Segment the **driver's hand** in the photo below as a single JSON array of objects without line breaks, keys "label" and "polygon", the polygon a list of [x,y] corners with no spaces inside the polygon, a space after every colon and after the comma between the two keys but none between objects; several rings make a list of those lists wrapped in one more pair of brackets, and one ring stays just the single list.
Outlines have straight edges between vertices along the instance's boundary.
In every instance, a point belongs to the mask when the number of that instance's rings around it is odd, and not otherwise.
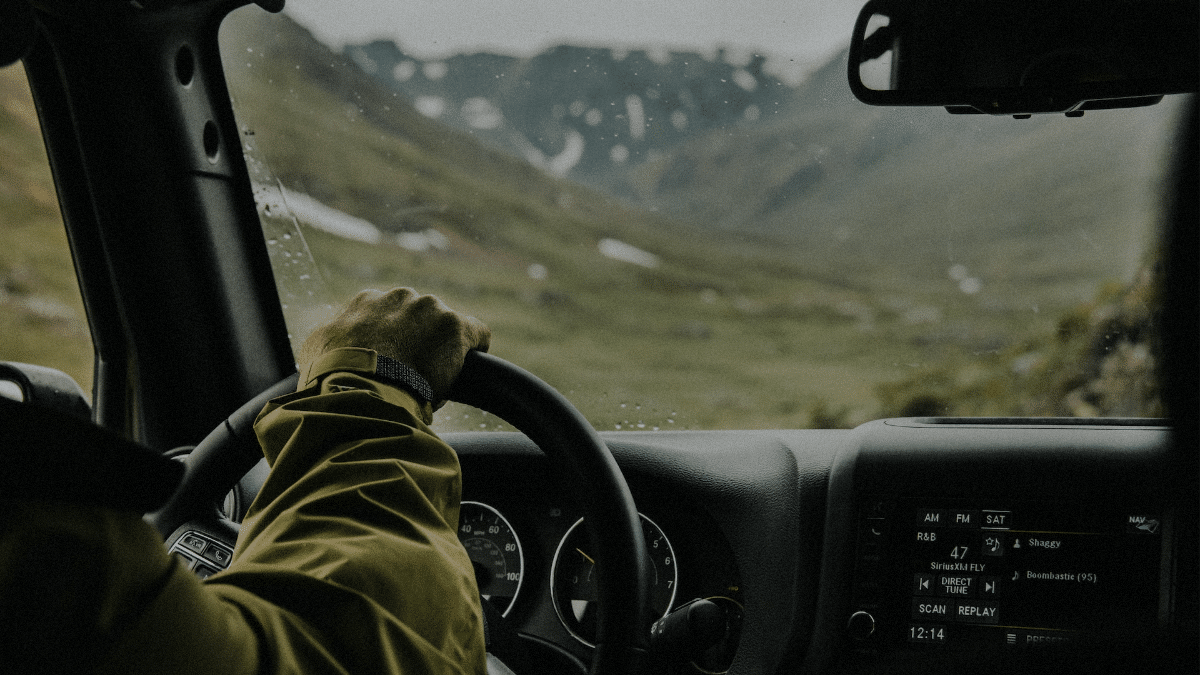
[{"label": "driver's hand", "polygon": [[434,296],[420,295],[410,288],[400,288],[385,292],[369,290],[360,293],[330,322],[317,328],[307,339],[301,348],[299,358],[301,370],[329,350],[347,347],[367,348],[411,366],[429,382],[435,397],[435,406],[444,401],[464,362],[465,355],[471,350],[487,351],[490,343],[490,329],[478,319],[455,312]]}]

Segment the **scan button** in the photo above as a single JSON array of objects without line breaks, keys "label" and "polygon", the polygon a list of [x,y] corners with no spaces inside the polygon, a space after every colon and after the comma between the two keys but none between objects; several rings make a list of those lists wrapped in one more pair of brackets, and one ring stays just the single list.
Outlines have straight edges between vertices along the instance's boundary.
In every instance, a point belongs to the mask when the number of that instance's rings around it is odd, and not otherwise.
[{"label": "scan button", "polygon": [[912,618],[915,620],[946,620],[951,619],[956,604],[953,600],[937,598],[914,598],[912,605]]}]

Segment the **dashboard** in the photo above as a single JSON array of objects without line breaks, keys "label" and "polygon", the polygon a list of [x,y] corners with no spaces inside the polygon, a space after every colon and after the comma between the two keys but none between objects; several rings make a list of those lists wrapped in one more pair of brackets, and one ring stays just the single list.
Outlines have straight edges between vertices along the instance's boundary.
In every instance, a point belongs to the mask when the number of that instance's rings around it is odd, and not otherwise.
[{"label": "dashboard", "polygon": [[[1161,488],[1168,470],[1169,429],[1150,420],[905,418],[872,422],[853,430],[602,433],[621,467],[641,514],[652,566],[656,618],[701,599],[716,604],[722,628],[701,645],[690,647],[663,672],[713,673],[832,672],[1026,672],[1049,663],[1064,671],[1095,669],[1127,654],[1135,666],[1173,620],[1173,514]],[[575,503],[546,458],[526,437],[515,433],[452,433],[444,436],[460,455],[465,493],[459,536],[475,564],[482,593],[542,672],[585,672],[590,653],[594,564]],[[261,466],[238,486],[245,493],[225,506],[247,505],[263,476]],[[193,526],[189,531],[220,549],[219,533]],[[212,572],[213,557],[192,551],[197,567]],[[187,533],[173,538],[175,550],[187,550]]]}]

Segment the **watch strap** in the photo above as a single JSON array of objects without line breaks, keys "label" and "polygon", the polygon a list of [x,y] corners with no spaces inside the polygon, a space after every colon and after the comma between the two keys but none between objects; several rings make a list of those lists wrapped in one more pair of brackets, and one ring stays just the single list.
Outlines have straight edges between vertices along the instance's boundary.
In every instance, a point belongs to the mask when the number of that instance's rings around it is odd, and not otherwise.
[{"label": "watch strap", "polygon": [[331,350],[322,355],[301,372],[300,388],[310,387],[322,377],[334,372],[351,372],[370,377],[385,384],[402,388],[430,403],[434,402],[433,390],[427,379],[420,374],[415,368],[370,349],[350,347]]},{"label": "watch strap", "polygon": [[427,401],[434,402],[434,396],[432,388],[428,381],[415,369],[409,365],[380,354],[377,358],[375,376],[384,382],[405,388],[420,396]]}]

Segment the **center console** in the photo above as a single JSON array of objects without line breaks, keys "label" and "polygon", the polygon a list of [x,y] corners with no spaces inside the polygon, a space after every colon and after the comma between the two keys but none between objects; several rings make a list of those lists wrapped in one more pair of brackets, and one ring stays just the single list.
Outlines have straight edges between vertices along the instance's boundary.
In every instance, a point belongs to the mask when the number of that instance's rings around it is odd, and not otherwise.
[{"label": "center console", "polygon": [[1134,666],[1170,622],[1172,516],[1161,495],[1168,429],[1138,421],[1089,424],[1074,420],[948,420],[938,419],[881,420],[854,431],[854,442],[839,454],[831,473],[825,549],[815,634],[806,665],[818,672],[1027,672],[1055,664],[1055,669],[1088,671],[1129,658]]}]

